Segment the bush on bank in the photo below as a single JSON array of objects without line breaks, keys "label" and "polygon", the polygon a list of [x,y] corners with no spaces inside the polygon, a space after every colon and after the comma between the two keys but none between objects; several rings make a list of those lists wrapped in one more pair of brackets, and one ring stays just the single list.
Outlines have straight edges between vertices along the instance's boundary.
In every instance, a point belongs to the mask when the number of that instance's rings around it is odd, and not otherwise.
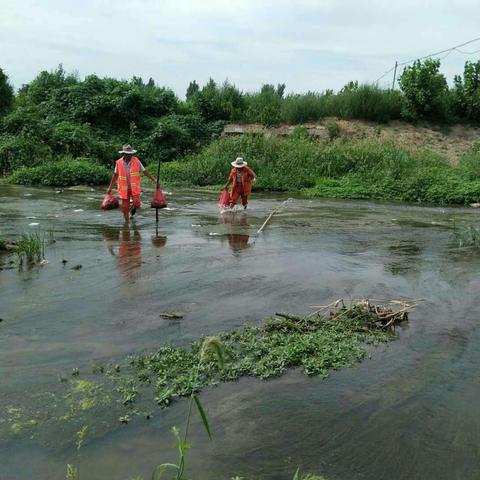
[{"label": "bush on bank", "polygon": [[198,154],[187,156],[182,160],[163,164],[161,170],[162,181],[182,185],[194,185],[203,186],[224,184],[227,178],[232,160],[241,154],[258,175],[257,190],[302,191],[310,196],[344,198],[399,200],[440,204],[464,204],[480,201],[480,154],[473,151],[465,155],[457,166],[450,165],[446,159],[427,150],[413,153],[390,142],[373,141],[353,142],[337,141],[326,145],[304,136],[292,135],[286,138],[245,135],[241,137],[223,138],[212,143]]},{"label": "bush on bank", "polygon": [[103,185],[108,184],[112,173],[106,167],[92,162],[87,159],[66,159],[59,161],[50,161],[35,167],[24,167],[17,170],[9,177],[9,182],[16,184],[29,185],[38,185],[64,187],[76,185]]}]

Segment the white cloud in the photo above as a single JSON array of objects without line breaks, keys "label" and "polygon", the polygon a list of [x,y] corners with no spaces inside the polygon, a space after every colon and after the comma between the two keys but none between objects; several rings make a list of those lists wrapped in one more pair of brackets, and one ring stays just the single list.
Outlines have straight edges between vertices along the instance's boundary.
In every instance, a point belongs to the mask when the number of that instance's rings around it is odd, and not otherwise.
[{"label": "white cloud", "polygon": [[[42,69],[52,69],[62,62],[67,70],[78,70],[81,75],[94,73],[125,78],[137,75],[152,77],[159,83],[173,87],[182,96],[190,80],[205,81],[211,76],[220,82],[227,78],[243,89],[254,90],[264,83],[286,82],[288,91],[322,90],[326,88],[339,88],[350,79],[373,81],[392,66],[396,59],[402,61],[452,46],[480,35],[477,19],[478,3],[470,0],[403,1],[395,3],[384,0],[299,0],[295,2],[284,0],[121,0],[107,2],[103,0],[23,0],[2,0],[2,15],[0,19],[0,64],[17,87],[29,81]],[[443,70],[450,77],[461,71],[465,60],[479,58],[452,53],[444,62]],[[480,43],[473,45],[472,51],[480,47]]]}]

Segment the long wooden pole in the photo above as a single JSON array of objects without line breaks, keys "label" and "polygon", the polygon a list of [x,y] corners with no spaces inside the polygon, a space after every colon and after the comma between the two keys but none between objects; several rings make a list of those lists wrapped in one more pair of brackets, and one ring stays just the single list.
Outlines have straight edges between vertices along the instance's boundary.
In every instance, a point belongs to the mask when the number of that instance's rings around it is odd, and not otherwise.
[{"label": "long wooden pole", "polygon": [[266,226],[276,212],[277,213],[287,202],[291,199],[287,199],[279,206],[273,210],[264,222],[261,227],[257,230],[255,239],[254,239],[253,243],[255,243],[255,242],[258,237],[258,236]]},{"label": "long wooden pole", "polygon": [[[156,189],[159,189],[159,182],[160,164],[160,160],[159,158],[157,170],[157,174]],[[156,215],[157,233],[157,238],[158,236],[158,232],[159,214],[159,210],[160,209],[156,208]]]},{"label": "long wooden pole", "polygon": [[396,89],[395,88],[395,84],[397,71],[398,61],[396,61],[395,64],[393,79],[392,84],[392,90]]}]

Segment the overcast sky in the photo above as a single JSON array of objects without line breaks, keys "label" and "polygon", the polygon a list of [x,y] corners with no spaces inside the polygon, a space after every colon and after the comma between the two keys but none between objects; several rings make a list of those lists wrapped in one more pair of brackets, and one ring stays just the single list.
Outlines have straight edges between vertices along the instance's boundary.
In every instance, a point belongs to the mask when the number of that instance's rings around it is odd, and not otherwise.
[{"label": "overcast sky", "polygon": [[[404,0],[396,2],[389,0],[64,0],[0,0],[0,65],[17,88],[33,79],[40,70],[52,70],[61,62],[67,71],[77,71],[80,76],[92,74],[128,79],[132,76],[153,77],[157,84],[169,86],[182,97],[190,80],[196,79],[201,85],[211,77],[220,82],[227,79],[244,90],[256,90],[264,83],[286,83],[288,92],[320,91],[329,88],[338,89],[351,79],[372,83],[397,60],[404,61],[450,47],[480,36],[480,0]],[[465,60],[478,60],[480,55],[464,55],[454,52],[444,60],[442,69],[450,81],[454,73],[461,73]],[[468,51],[480,50],[480,41],[463,48]],[[391,74],[384,81],[391,82]]]}]

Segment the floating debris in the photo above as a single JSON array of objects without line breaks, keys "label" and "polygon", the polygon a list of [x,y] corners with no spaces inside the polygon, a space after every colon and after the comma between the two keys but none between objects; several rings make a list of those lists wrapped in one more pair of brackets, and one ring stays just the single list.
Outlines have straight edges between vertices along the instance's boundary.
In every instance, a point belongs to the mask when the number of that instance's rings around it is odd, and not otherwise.
[{"label": "floating debris", "polygon": [[33,223],[29,223],[28,226],[37,226],[40,224],[37,222],[31,222]]},{"label": "floating debris", "polygon": [[221,234],[217,232],[211,232],[210,231],[209,236],[221,236]]},{"label": "floating debris", "polygon": [[83,267],[82,266],[81,264],[78,264],[74,266],[73,265],[72,270],[79,270]]},{"label": "floating debris", "polygon": [[74,212],[77,213],[85,211],[82,209],[75,209]]},{"label": "floating debris", "polygon": [[[319,309],[312,313],[309,317],[320,314],[325,311],[330,310],[328,318],[332,320],[336,320],[342,317],[365,316],[364,321],[368,326],[383,329],[394,329],[395,325],[408,320],[408,314],[418,304],[414,303],[410,304],[402,300],[391,300],[382,304],[371,303],[370,299],[362,299],[354,301],[347,308],[343,299],[340,299],[328,305],[311,307]],[[275,314],[284,318],[286,317],[282,314]]]},{"label": "floating debris", "polygon": [[33,195],[30,193],[26,193],[25,192],[24,197],[29,197]]},{"label": "floating debris", "polygon": [[201,225],[199,224],[192,224],[191,226],[195,228],[197,227],[201,227]]},{"label": "floating debris", "polygon": [[178,312],[163,312],[159,314],[160,317],[166,319],[182,319],[183,317],[183,315]]},{"label": "floating debris", "polygon": [[65,264],[68,263],[68,260],[64,259],[61,260],[63,261],[61,261],[63,265],[67,265]]}]

